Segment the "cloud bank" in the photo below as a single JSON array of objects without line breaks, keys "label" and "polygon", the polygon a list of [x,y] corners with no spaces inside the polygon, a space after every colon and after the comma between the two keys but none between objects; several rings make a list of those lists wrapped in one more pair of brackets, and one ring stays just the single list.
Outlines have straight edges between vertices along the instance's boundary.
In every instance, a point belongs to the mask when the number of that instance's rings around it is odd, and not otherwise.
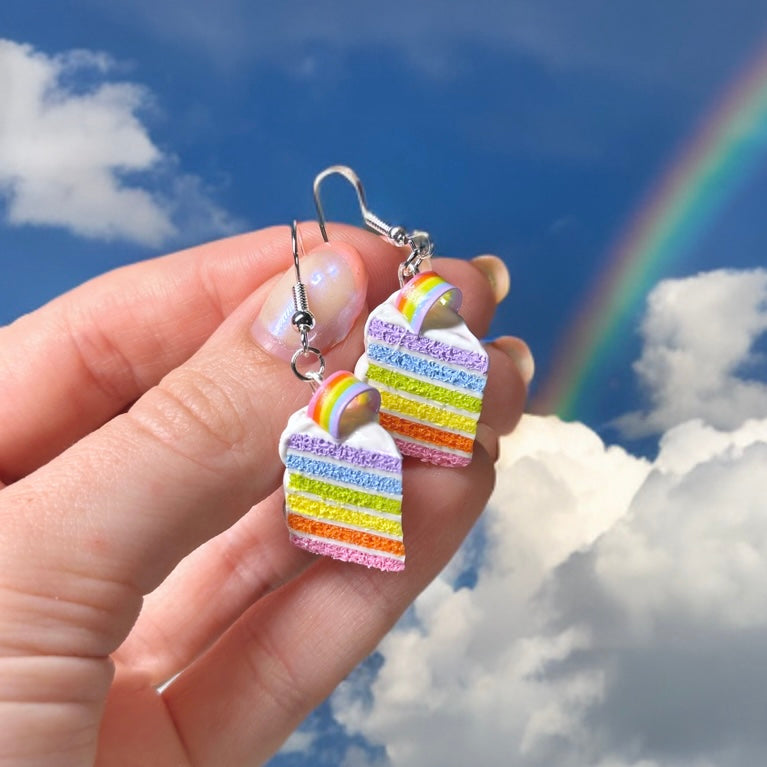
[{"label": "cloud bank", "polygon": [[201,236],[230,233],[237,223],[209,197],[200,178],[180,172],[173,157],[161,151],[151,139],[141,116],[153,102],[148,90],[134,83],[107,80],[114,63],[104,54],[80,50],[50,56],[13,41],[0,39],[0,100],[4,106],[0,124],[0,198],[4,199],[9,224],[62,227],[80,236],[108,240],[125,240],[155,247],[175,239],[189,221]]},{"label": "cloud bank", "polygon": [[[727,410],[727,428],[713,424],[721,410],[692,389],[695,416],[666,430],[652,462],[605,444],[587,427],[550,418],[526,416],[515,434],[504,440],[498,486],[482,522],[483,549],[473,589],[455,586],[460,563],[448,569],[417,601],[411,615],[382,642],[377,674],[352,676],[330,699],[334,716],[349,735],[386,749],[383,759],[355,746],[346,753],[348,767],[459,767],[469,763],[492,767],[731,767],[763,763],[767,755],[767,499],[767,417],[753,417],[751,398],[737,397]],[[765,273],[719,272],[659,284],[647,310],[644,360],[673,326],[678,360],[661,375],[647,377],[657,409],[673,395],[678,401],[689,382],[682,369],[710,371],[709,381],[748,384],[737,376],[760,329]],[[710,318],[705,322],[707,345],[691,330],[712,306],[727,311],[729,340],[718,340]],[[737,307],[724,298],[735,291],[742,298]]]},{"label": "cloud bank", "polygon": [[635,412],[618,419],[616,424],[627,436],[644,436],[658,433],[692,418],[701,418],[717,428],[733,429],[747,417],[767,417],[767,384],[750,376],[764,360],[755,351],[755,344],[767,330],[767,269],[747,271],[717,270],[688,278],[661,282],[649,295],[646,313],[641,328],[643,352],[633,367],[650,401],[650,408],[643,412]]}]

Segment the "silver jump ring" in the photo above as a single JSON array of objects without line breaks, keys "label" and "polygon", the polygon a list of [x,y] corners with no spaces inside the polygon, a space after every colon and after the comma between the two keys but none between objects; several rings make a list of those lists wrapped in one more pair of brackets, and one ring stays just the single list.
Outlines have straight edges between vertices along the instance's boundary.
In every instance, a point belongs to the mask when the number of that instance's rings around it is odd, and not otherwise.
[{"label": "silver jump ring", "polygon": [[[317,383],[321,381],[325,371],[325,360],[320,350],[314,347],[307,347],[305,350],[303,347],[296,350],[291,359],[291,367],[294,373],[300,380],[304,381]],[[297,364],[299,357],[308,357],[314,355],[319,362],[319,371],[310,371],[303,373],[298,370]]]},{"label": "silver jump ring", "polygon": [[400,264],[398,268],[398,277],[400,288],[404,287],[405,283],[417,274],[417,269],[414,269],[412,264],[408,264],[406,260]]},{"label": "silver jump ring", "polygon": [[357,174],[349,166],[335,165],[327,168],[316,176],[313,186],[313,194],[317,215],[317,219],[324,241],[328,241],[325,216],[320,197],[320,185],[328,176],[336,174],[341,176],[349,182],[355,189],[364,225],[367,229],[380,235],[388,241],[397,246],[410,246],[411,252],[407,259],[408,268],[415,262],[413,274],[418,273],[418,266],[423,259],[432,255],[434,247],[428,233],[417,230],[409,233],[403,226],[393,226],[385,222],[368,208],[364,190]]}]

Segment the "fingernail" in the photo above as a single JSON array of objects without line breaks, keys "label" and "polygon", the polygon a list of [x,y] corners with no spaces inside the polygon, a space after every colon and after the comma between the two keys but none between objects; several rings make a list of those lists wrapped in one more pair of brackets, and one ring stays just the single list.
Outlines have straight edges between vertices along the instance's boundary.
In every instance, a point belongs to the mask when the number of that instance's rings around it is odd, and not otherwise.
[{"label": "fingernail", "polygon": [[527,344],[522,340],[516,337],[509,336],[505,336],[494,340],[491,344],[505,353],[513,359],[526,385],[529,385],[534,376],[535,370],[535,362],[531,351]]},{"label": "fingernail", "polygon": [[500,452],[498,435],[496,431],[486,424],[478,421],[475,439],[485,450],[494,464],[497,460]]},{"label": "fingernail", "polygon": [[[324,243],[300,258],[301,279],[306,288],[309,309],[315,318],[315,325],[309,336],[309,343],[324,353],[347,336],[364,306],[367,286],[367,275],[360,256],[354,248],[344,243]],[[292,288],[296,283],[296,272],[292,267],[275,284],[252,327],[252,334],[257,343],[272,355],[289,361],[300,344],[300,336],[290,321],[295,311]]]},{"label": "fingernail", "polygon": [[508,295],[510,287],[510,276],[507,268],[504,262],[498,257],[494,255],[481,255],[472,259],[472,263],[485,275],[491,286],[497,305]]}]

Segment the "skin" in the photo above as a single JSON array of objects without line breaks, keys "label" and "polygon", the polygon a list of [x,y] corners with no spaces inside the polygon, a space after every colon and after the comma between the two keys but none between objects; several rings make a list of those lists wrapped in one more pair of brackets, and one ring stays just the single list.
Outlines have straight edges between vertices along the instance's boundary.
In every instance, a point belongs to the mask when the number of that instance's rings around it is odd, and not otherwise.
[{"label": "skin", "polygon": [[[290,413],[306,404],[310,390],[254,342],[250,329],[273,284],[292,264],[288,227],[274,227],[122,268],[92,280],[0,330],[0,720],[0,766],[141,765],[254,765],[269,758],[293,730],[377,644],[411,602],[449,560],[483,508],[493,487],[498,435],[510,432],[522,414],[527,388],[512,355],[491,344],[489,377],[473,462],[459,470],[405,461],[403,515],[408,558],[405,573],[393,575],[310,555],[288,544],[282,513],[281,475],[276,443]],[[375,306],[396,289],[396,267],[403,255],[378,237],[354,228],[335,226],[329,235],[358,249],[368,276],[366,306]],[[494,290],[483,271],[469,263],[435,258],[433,268],[464,291],[463,316],[476,335],[485,335],[495,309]],[[351,369],[361,353],[365,308],[347,337],[327,353],[328,370]],[[304,225],[306,250],[320,243],[314,226]]]}]

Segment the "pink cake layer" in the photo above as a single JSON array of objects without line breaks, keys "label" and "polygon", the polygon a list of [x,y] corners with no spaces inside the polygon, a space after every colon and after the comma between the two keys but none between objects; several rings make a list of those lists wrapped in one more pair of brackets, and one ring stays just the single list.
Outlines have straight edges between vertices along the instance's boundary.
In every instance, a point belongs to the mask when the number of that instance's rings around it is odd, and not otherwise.
[{"label": "pink cake layer", "polygon": [[394,437],[395,442],[403,455],[415,457],[423,461],[429,462],[438,465],[443,465],[457,467],[467,466],[471,461],[471,455],[459,455],[445,452],[440,449],[398,439],[395,433]]},{"label": "pink cake layer", "polygon": [[385,571],[397,572],[405,569],[405,561],[352,549],[324,541],[315,540],[290,533],[290,542],[303,549],[319,555],[329,556],[335,559],[359,564]]}]

